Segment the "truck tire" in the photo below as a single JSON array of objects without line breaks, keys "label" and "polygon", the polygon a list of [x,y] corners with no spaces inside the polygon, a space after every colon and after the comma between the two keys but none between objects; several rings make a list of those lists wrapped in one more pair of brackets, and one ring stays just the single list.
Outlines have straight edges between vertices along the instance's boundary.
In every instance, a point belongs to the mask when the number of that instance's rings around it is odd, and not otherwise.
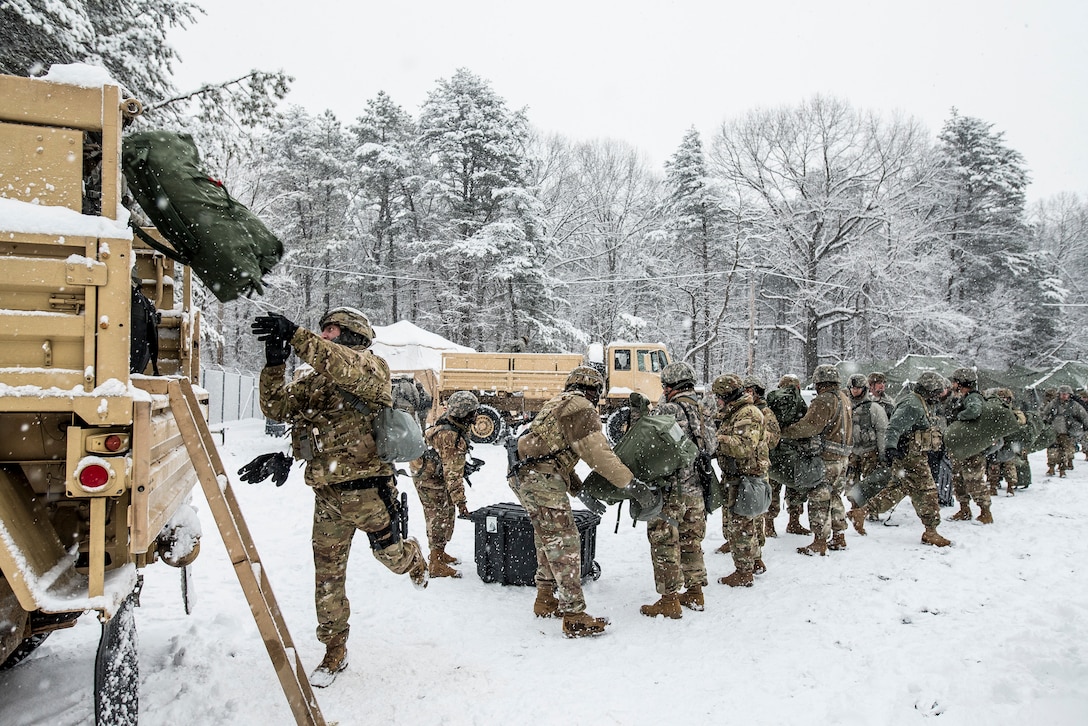
[{"label": "truck tire", "polygon": [[500,440],[506,431],[506,424],[500,412],[491,406],[483,404],[478,407],[476,419],[471,429],[471,438],[474,443],[487,444],[493,444]]},{"label": "truck tire", "polygon": [[606,421],[605,428],[606,435],[609,442],[614,445],[620,440],[627,431],[630,419],[630,406],[625,406],[613,412]]},{"label": "truck tire", "polygon": [[0,666],[0,671],[11,669],[30,655],[48,636],[49,632],[35,634],[23,640]]}]

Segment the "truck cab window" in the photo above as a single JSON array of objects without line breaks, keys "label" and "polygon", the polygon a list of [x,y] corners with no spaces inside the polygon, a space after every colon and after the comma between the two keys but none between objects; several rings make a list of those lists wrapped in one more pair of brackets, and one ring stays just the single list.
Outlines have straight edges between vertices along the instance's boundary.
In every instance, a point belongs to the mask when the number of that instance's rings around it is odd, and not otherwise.
[{"label": "truck cab window", "polygon": [[[614,353],[614,370],[619,371],[627,371],[631,370],[631,350],[616,350]],[[640,359],[640,370],[641,368],[641,357]]]}]

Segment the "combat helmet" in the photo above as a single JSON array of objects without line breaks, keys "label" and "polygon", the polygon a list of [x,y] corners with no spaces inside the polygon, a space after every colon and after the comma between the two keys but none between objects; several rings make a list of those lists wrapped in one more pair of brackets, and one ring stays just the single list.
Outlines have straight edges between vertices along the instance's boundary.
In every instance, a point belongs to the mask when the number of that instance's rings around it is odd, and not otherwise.
[{"label": "combat helmet", "polygon": [[1014,399],[1014,394],[1012,390],[1008,388],[999,388],[996,392],[996,396],[1000,399],[1006,403],[1012,403]]},{"label": "combat helmet", "polygon": [[691,365],[685,362],[676,362],[666,365],[662,370],[660,376],[662,385],[674,388],[680,388],[687,384],[693,387],[695,382],[695,372]]},{"label": "combat helmet", "polygon": [[732,396],[743,388],[743,383],[741,378],[735,374],[726,374],[716,377],[712,383],[712,392],[716,395],[725,398]]},{"label": "combat helmet", "polygon": [[849,379],[849,386],[853,388],[855,387],[864,389],[868,387],[868,378],[863,374],[852,374]]},{"label": "combat helmet", "polygon": [[836,366],[828,364],[817,366],[814,372],[812,380],[814,384],[832,383],[837,384],[841,384],[841,378],[838,370]]},{"label": "combat helmet", "polygon": [[1060,385],[1058,388],[1058,395],[1066,394],[1071,396],[1073,392],[1072,387],[1068,385]]},{"label": "combat helmet", "polygon": [[969,387],[976,385],[978,380],[977,373],[973,368],[961,367],[953,371],[950,378],[954,382]]},{"label": "combat helmet", "polygon": [[479,406],[479,402],[476,396],[470,392],[466,391],[457,391],[450,396],[447,403],[447,415],[452,418],[459,419],[467,419],[473,415],[477,410]]},{"label": "combat helmet", "polygon": [[796,376],[787,374],[782,376],[778,384],[778,388],[791,388],[800,389],[801,387],[800,379]]},{"label": "combat helmet", "polygon": [[[319,324],[319,329],[323,330],[328,324],[337,324],[341,329],[341,335],[338,341],[346,345],[353,346],[369,347],[374,338],[374,331],[367,316],[358,309],[351,307],[337,307],[326,312]],[[346,340],[343,333],[346,329],[362,340]],[[354,336],[348,336],[349,339]]]},{"label": "combat helmet", "polygon": [[886,375],[882,372],[878,371],[874,371],[869,374],[867,378],[868,383],[870,386],[874,383],[885,383],[886,385],[887,380]]},{"label": "combat helmet", "polygon": [[948,382],[944,377],[937,373],[932,371],[925,371],[914,384],[914,390],[925,398],[933,396],[944,391],[948,384]]},{"label": "combat helmet", "polygon": [[574,387],[594,388],[599,394],[603,392],[605,383],[603,377],[599,371],[592,367],[588,366],[577,366],[569,374],[565,383],[565,389],[570,389]]},{"label": "combat helmet", "polygon": [[744,377],[742,381],[742,385],[745,389],[754,388],[761,395],[765,392],[766,386],[763,380],[759,377],[753,374],[749,374]]}]

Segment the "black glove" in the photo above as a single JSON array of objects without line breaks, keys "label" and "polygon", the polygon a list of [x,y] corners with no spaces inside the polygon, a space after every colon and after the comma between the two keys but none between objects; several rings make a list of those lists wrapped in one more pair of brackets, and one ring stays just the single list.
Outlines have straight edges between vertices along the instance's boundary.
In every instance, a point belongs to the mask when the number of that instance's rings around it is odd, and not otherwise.
[{"label": "black glove", "polygon": [[258,456],[238,470],[241,479],[252,484],[262,482],[271,477],[277,487],[282,486],[288,478],[293,461],[291,457],[282,453],[266,453]]},{"label": "black glove", "polygon": [[654,489],[644,482],[634,477],[623,491],[625,496],[631,500],[629,506],[632,517],[640,521],[649,521],[660,516],[663,505],[663,498],[660,492]]},{"label": "black glove", "polygon": [[603,514],[607,509],[607,505],[589,494],[583,489],[577,494],[577,498],[585,505],[588,510],[598,515]]},{"label": "black glove", "polygon": [[277,366],[285,364],[293,350],[289,342],[276,338],[268,338],[265,342],[265,351],[266,367]]},{"label": "black glove", "polygon": [[266,342],[270,340],[277,340],[286,343],[290,340],[299,326],[295,323],[279,313],[269,313],[265,315],[257,316],[251,326],[252,332],[257,335],[259,340]]}]

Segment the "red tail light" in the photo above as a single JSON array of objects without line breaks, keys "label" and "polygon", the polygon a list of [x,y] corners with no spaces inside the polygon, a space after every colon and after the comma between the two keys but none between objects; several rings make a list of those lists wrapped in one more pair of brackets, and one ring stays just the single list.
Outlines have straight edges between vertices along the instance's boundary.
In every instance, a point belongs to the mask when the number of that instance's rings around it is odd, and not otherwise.
[{"label": "red tail light", "polygon": [[79,479],[81,487],[85,490],[91,492],[97,491],[104,487],[108,482],[110,477],[110,472],[104,466],[97,464],[90,464],[82,469],[79,473]]},{"label": "red tail light", "polygon": [[112,452],[120,450],[123,444],[123,439],[119,436],[114,434],[107,437],[104,443],[106,449]]}]

